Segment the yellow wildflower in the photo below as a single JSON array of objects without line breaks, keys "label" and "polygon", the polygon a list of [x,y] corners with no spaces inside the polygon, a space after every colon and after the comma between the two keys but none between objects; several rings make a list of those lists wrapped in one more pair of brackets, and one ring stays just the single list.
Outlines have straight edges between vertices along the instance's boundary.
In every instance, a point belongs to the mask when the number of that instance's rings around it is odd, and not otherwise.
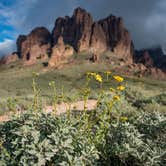
[{"label": "yellow wildflower", "polygon": [[96,73],[90,72],[85,73],[88,75],[94,75]]},{"label": "yellow wildflower", "polygon": [[96,73],[95,78],[98,82],[102,82],[102,78],[98,73],[97,75]]},{"label": "yellow wildflower", "polygon": [[124,122],[128,120],[128,117],[120,117],[120,120]]},{"label": "yellow wildflower", "polygon": [[115,100],[119,101],[120,100],[120,96],[116,95],[113,97],[113,100],[117,101]]},{"label": "yellow wildflower", "polygon": [[124,80],[125,79],[119,76],[113,76],[114,79],[119,82],[123,82]]},{"label": "yellow wildflower", "polygon": [[124,86],[119,86],[118,85],[117,90],[123,91],[125,88]]}]

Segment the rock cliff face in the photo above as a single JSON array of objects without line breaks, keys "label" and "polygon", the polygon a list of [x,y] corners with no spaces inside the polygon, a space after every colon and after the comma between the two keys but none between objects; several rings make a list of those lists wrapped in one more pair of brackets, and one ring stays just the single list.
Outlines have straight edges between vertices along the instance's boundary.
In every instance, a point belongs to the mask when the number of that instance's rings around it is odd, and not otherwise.
[{"label": "rock cliff face", "polygon": [[[126,63],[131,63],[133,60],[134,49],[130,35],[128,31],[124,27],[122,18],[116,17],[111,15],[104,19],[94,22],[92,16],[85,10],[81,8],[78,8],[74,10],[72,17],[67,16],[63,18],[58,18],[55,23],[55,25],[51,34],[47,29],[43,27],[39,27],[32,30],[30,34],[26,35],[20,35],[17,40],[17,50],[19,58],[24,60],[25,63],[32,64],[36,63],[39,60],[44,60],[48,58],[48,55],[51,55],[51,59],[49,61],[51,66],[54,64],[56,64],[66,57],[74,53],[74,51],[79,52],[85,51],[97,55],[107,50],[111,50],[118,56],[124,58]],[[61,39],[62,43],[59,43]]]},{"label": "rock cliff face", "polygon": [[102,27],[103,31],[105,35],[106,40],[107,48],[114,52],[116,55],[121,57],[125,59],[126,61],[131,62],[132,62],[133,59],[134,47],[129,33],[124,26],[122,18],[118,17],[117,17],[110,15],[110,16],[106,18],[99,21],[99,23]]},{"label": "rock cliff face", "polygon": [[93,23],[93,19],[91,15],[83,9],[79,8],[76,8],[74,12],[72,17],[65,16],[67,17],[63,18],[58,18],[55,23],[55,26],[52,33],[53,41],[54,44],[56,44],[59,37],[60,36],[62,36],[64,41],[64,43],[68,44],[74,47],[75,50],[79,52],[81,51],[85,51],[89,48],[89,44],[91,33],[91,28]]},{"label": "rock cliff face", "polygon": [[51,47],[51,37],[50,33],[46,28],[42,27],[39,27],[32,30],[30,34],[26,36],[24,35],[20,35],[17,40],[17,49],[19,57],[20,58],[24,60],[26,62],[31,64],[36,63],[37,60],[43,60],[48,58],[48,55],[50,51]]},{"label": "rock cliff face", "polygon": [[48,63],[51,67],[60,65],[60,64],[64,63],[65,60],[72,55],[73,55],[74,51],[73,47],[72,47],[69,45],[65,45],[63,41],[63,38],[60,36],[58,39],[57,44],[53,46],[52,51],[52,53]]},{"label": "rock cliff face", "polygon": [[79,52],[84,51],[90,51],[99,53],[103,52],[107,50],[111,50],[112,51],[119,56],[126,59],[126,62],[132,62],[133,57],[134,49],[129,32],[124,27],[122,18],[117,17],[113,16],[112,15],[104,19],[94,22],[92,16],[85,10],[80,8],[76,8],[74,12],[72,17],[67,16],[63,18],[58,18],[55,23],[55,26],[52,32],[53,44],[55,46],[60,35],[61,36],[63,37],[64,43],[73,46],[75,50]]}]

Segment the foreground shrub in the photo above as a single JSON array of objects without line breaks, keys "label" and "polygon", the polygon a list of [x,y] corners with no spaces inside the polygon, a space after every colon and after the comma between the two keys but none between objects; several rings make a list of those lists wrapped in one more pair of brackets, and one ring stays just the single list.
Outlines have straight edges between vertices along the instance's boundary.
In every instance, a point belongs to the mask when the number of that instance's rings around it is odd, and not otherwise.
[{"label": "foreground shrub", "polygon": [[53,117],[53,116],[40,113],[36,116],[35,114],[31,113],[29,114],[24,114],[19,118],[8,122],[0,126],[1,141],[3,141],[3,145],[1,148],[0,161],[0,165],[17,165],[19,162],[19,165],[52,165],[50,164],[59,165],[79,165],[83,164],[88,165],[93,165],[94,161],[98,159],[98,152],[94,145],[88,142],[88,138],[84,135],[80,134],[77,127],[77,122],[71,121],[70,122],[63,117]]},{"label": "foreground shrub", "polygon": [[1,142],[0,159],[0,165],[24,165],[114,165],[127,165],[132,166],[139,165],[143,166],[152,165],[156,166],[159,165],[165,165],[165,155],[166,123],[164,115],[156,113],[145,113],[139,114],[134,118],[127,119],[123,117],[117,119],[113,117],[110,122],[101,123],[102,118],[91,127],[96,130],[87,130],[86,125],[83,120],[79,121],[77,115],[72,115],[69,120],[65,116],[60,116],[58,117],[41,113],[36,114],[32,113],[27,113],[18,118],[0,125]]},{"label": "foreground shrub", "polygon": [[[33,80],[34,97],[34,101],[31,107],[32,111],[28,111],[20,116],[0,125],[0,165],[7,165],[12,166],[19,165],[50,166],[63,165],[78,166],[83,165],[101,166],[105,165],[118,166],[164,166],[166,163],[165,143],[166,137],[166,122],[165,115],[158,112],[141,112],[135,111],[134,115],[129,113],[128,109],[132,109],[132,105],[127,101],[125,101],[124,94],[125,87],[121,83],[124,79],[118,75],[113,77],[117,82],[117,87],[112,87],[106,91],[102,88],[104,80],[101,75],[94,73],[87,73],[87,82],[81,93],[84,103],[84,112],[78,111],[74,113],[69,109],[65,114],[56,116],[57,102],[59,99],[59,95],[53,93],[53,102],[54,110],[51,115],[44,113],[38,100],[40,92],[36,84],[35,80]],[[101,89],[98,95],[97,102],[97,108],[90,112],[87,110],[86,106],[91,90],[89,86],[90,79],[95,79],[99,85]],[[54,82],[49,85],[56,91]],[[110,75],[110,72],[106,74],[107,82]],[[63,94],[60,96],[62,101],[64,98]]]}]

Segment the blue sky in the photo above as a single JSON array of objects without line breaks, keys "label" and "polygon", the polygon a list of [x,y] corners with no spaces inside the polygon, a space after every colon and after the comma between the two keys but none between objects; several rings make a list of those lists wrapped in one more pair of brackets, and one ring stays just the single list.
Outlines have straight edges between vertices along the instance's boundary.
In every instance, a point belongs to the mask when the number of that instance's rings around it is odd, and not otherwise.
[{"label": "blue sky", "polygon": [[166,0],[102,0],[0,0],[0,56],[11,52],[16,50],[15,42],[19,34],[28,34],[31,30],[37,26],[45,26],[51,31],[54,25],[56,18],[60,16],[71,15],[74,9],[79,6],[88,10],[93,15],[95,19],[105,17],[111,14],[118,16],[122,16],[124,18],[125,24],[131,33],[134,43],[137,48],[149,47],[155,45],[161,45],[166,48]]}]

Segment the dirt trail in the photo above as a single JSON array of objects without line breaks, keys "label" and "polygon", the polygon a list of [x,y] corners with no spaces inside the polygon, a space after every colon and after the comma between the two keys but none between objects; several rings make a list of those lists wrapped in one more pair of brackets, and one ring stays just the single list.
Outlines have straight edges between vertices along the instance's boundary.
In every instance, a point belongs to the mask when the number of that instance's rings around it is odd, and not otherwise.
[{"label": "dirt trail", "polygon": [[[84,101],[76,101],[78,102],[70,103],[65,103],[57,104],[56,108],[57,114],[58,115],[62,113],[64,113],[68,110],[70,109],[71,110],[76,110],[83,111],[84,109]],[[96,108],[97,102],[97,100],[88,100],[86,105],[86,109],[88,110],[92,110]],[[4,115],[0,116],[0,122],[4,122],[10,120],[11,116],[15,113],[7,112],[9,113],[7,113]],[[52,106],[47,106],[44,108],[44,112],[49,113],[51,113],[53,111],[54,107]],[[22,113],[19,111],[14,114],[17,114],[18,115]]]}]

